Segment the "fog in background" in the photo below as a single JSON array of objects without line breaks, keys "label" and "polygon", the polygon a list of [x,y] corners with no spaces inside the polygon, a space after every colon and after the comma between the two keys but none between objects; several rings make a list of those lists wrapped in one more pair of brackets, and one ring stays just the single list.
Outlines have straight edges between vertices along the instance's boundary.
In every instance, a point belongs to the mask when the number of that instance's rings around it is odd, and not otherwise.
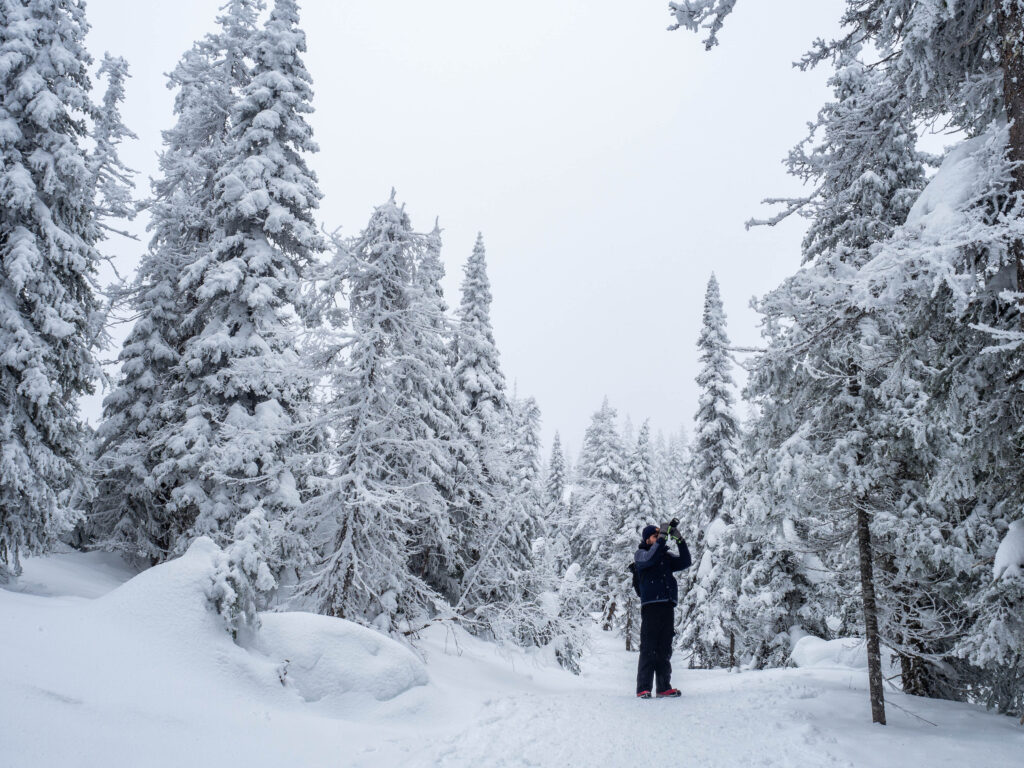
[{"label": "fog in background", "polygon": [[[826,72],[801,73],[791,65],[815,38],[834,31],[842,0],[781,0],[739,3],[715,50],[707,54],[694,34],[665,31],[670,20],[664,0],[521,0],[512,4],[466,0],[306,0],[301,7],[317,109],[311,120],[322,152],[309,159],[325,193],[319,217],[326,227],[354,236],[394,186],[419,230],[430,229],[437,215],[443,229],[448,301],[457,306],[461,270],[478,230],[485,234],[494,302],[492,318],[506,376],[520,395],[534,395],[542,408],[545,444],[558,429],[575,459],[588,420],[605,395],[638,426],[648,416],[655,431],[689,427],[696,405],[697,340],[705,285],[712,270],[719,278],[733,342],[740,347],[759,344],[757,316],[747,305],[798,267],[803,221],[745,231],[745,220],[766,213],[761,198],[800,193],[798,183],[786,176],[781,162],[826,98]],[[160,131],[172,125],[172,98],[165,76],[192,42],[213,29],[221,0],[88,0],[89,48],[98,61],[106,49],[129,60],[131,73],[123,115],[140,140],[125,145],[121,156],[139,172],[139,193],[148,193],[160,146]],[[147,236],[140,242],[111,243],[121,274],[132,275]],[[88,400],[85,415],[96,424],[101,396]],[[127,328],[120,326],[107,357],[113,359]]]}]

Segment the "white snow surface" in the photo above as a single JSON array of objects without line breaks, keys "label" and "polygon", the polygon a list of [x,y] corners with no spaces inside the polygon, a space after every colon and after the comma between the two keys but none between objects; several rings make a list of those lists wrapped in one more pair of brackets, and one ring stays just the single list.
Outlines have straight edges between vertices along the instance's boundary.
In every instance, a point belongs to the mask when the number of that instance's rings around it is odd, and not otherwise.
[{"label": "white snow surface", "polygon": [[709,547],[715,546],[717,544],[728,527],[727,523],[720,517],[716,517],[708,526],[706,532],[706,542]]},{"label": "white snow surface", "polygon": [[984,179],[986,170],[981,161],[980,153],[987,143],[993,140],[991,135],[987,133],[961,142],[948,152],[937,172],[917,198],[907,217],[905,227],[910,228],[919,227],[923,230],[943,231],[961,222],[964,217],[963,208],[976,192],[980,180]]},{"label": "white snow surface", "polygon": [[[837,668],[863,670],[867,668],[866,642],[860,638],[841,638],[826,640],[804,633],[794,644],[791,656],[792,661],[800,668]],[[882,660],[888,660],[892,655],[891,650],[882,646]],[[883,670],[888,675],[895,673],[893,668]]]},{"label": "white snow surface", "polygon": [[1024,519],[1011,522],[1007,532],[997,550],[994,561],[994,578],[1024,578]]},{"label": "white snow surface", "polygon": [[235,645],[205,603],[205,589],[217,550],[211,542],[199,542],[182,558],[135,576],[107,556],[68,554],[28,560],[25,574],[0,594],[0,767],[225,767],[543,766],[685,764],[711,768],[730,766],[976,766],[999,768],[1020,765],[1024,732],[1013,719],[988,713],[979,707],[887,693],[889,726],[871,726],[864,670],[824,641],[805,636],[796,644],[800,658],[813,657],[812,666],[759,672],[676,671],[673,681],[684,693],[682,699],[641,701],[632,696],[636,659],[613,634],[597,631],[580,678],[556,668],[546,655],[504,650],[455,630],[436,625],[422,634],[415,652],[381,635],[338,619],[295,613],[264,614],[261,632],[249,650]]}]

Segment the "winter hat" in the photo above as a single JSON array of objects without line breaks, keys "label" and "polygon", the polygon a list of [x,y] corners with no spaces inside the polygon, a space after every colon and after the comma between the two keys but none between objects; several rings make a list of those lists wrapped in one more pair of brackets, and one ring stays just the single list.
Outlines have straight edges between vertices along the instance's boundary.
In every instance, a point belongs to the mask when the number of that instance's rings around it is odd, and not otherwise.
[{"label": "winter hat", "polygon": [[642,540],[646,542],[649,537],[656,534],[659,530],[657,526],[652,525],[648,525],[643,529],[642,536]]}]

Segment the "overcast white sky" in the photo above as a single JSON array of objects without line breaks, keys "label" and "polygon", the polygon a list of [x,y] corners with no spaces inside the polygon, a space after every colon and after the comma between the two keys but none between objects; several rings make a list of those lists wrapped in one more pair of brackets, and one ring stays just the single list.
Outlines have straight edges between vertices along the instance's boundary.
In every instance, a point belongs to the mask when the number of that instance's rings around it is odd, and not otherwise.
[{"label": "overcast white sky", "polygon": [[[313,125],[322,151],[311,160],[325,195],[320,218],[330,228],[355,235],[394,185],[418,229],[429,229],[437,215],[444,230],[448,302],[457,305],[461,268],[479,229],[485,235],[494,300],[493,319],[506,377],[541,404],[546,444],[557,428],[575,456],[589,417],[607,394],[620,412],[668,431],[689,423],[696,408],[696,344],[706,280],[713,270],[719,276],[733,343],[756,346],[760,337],[748,299],[765,292],[798,266],[803,222],[745,232],[744,220],[763,213],[762,197],[800,192],[780,163],[826,97],[826,72],[801,73],[790,66],[815,37],[832,33],[842,0],[740,2],[713,53],[705,53],[696,35],[669,31],[666,0],[428,0],[306,0],[301,6],[316,97]],[[89,48],[98,60],[105,49],[129,59],[132,75],[124,108],[127,123],[140,137],[122,152],[141,174],[140,189],[155,172],[161,131],[172,123],[172,97],[163,77],[193,41],[212,29],[221,0],[88,0]],[[132,273],[141,245],[119,244],[123,272]],[[85,407],[92,421],[99,411],[95,399]]]}]

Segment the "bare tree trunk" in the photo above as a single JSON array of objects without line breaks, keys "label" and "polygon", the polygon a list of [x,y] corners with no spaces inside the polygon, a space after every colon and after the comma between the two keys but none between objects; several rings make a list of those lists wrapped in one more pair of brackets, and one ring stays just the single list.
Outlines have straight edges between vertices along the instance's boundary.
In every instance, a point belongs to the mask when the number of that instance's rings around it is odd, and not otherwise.
[{"label": "bare tree trunk", "polygon": [[602,620],[602,629],[605,631],[610,631],[613,626],[613,620],[616,609],[616,604],[614,600],[611,600],[608,605]]},{"label": "bare tree trunk", "polygon": [[729,657],[729,666],[730,670],[736,667],[735,660],[735,637],[733,632],[730,632]]},{"label": "bare tree trunk", "polygon": [[857,506],[857,525],[863,609],[864,613],[871,709],[873,723],[886,724],[878,622],[873,570],[873,556],[868,514],[861,504]]},{"label": "bare tree trunk", "polygon": [[[1003,96],[1006,115],[1009,125],[1008,159],[1015,164],[1011,193],[1024,194],[1024,0],[1006,0],[997,4],[997,23],[1000,40],[1000,53],[1003,76]],[[1010,245],[1010,254],[1016,264],[1017,291],[1024,290],[1024,242],[1015,239]],[[1020,314],[1024,322],[1024,311]]]}]

